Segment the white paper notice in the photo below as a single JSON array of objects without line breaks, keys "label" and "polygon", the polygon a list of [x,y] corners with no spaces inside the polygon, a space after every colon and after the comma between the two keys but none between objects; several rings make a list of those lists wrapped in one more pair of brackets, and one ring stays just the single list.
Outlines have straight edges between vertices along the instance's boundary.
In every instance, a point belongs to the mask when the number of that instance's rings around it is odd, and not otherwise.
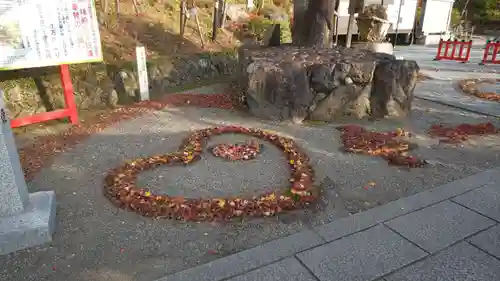
[{"label": "white paper notice", "polygon": [[77,63],[102,61],[102,54],[100,36],[94,1],[90,0],[0,0],[0,70],[4,70]]},{"label": "white paper notice", "polygon": [[137,46],[136,49],[137,70],[138,76],[139,87],[140,97],[141,101],[149,100],[149,88],[148,77],[147,64],[146,51],[144,46]]}]

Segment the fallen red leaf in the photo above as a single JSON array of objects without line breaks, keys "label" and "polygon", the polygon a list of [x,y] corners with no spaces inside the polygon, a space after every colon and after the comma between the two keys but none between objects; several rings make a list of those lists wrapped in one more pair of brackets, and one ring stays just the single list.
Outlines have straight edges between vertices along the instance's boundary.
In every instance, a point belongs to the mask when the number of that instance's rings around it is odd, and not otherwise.
[{"label": "fallen red leaf", "polygon": [[453,127],[446,127],[442,124],[438,124],[432,125],[430,129],[428,130],[428,134],[432,137],[440,138],[440,142],[447,143],[459,143],[468,140],[470,136],[478,135],[482,135],[497,134],[500,130],[493,125],[493,124],[489,122],[487,123],[471,124],[467,124],[463,123]]},{"label": "fallen red leaf", "polygon": [[412,156],[407,156],[404,154],[410,150],[410,143],[406,140],[401,139],[401,137],[408,137],[411,135],[402,129],[398,129],[392,132],[382,132],[368,131],[358,125],[345,125],[347,126],[338,127],[337,129],[342,132],[341,139],[344,150],[348,152],[364,154],[383,157],[390,165],[404,166],[411,168],[421,167],[428,163],[424,160],[421,160]]}]

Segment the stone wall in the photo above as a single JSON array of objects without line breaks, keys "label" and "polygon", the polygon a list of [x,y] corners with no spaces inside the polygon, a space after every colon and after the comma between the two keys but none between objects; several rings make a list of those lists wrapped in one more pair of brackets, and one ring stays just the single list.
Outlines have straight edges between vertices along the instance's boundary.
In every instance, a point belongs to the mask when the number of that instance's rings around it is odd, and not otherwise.
[{"label": "stone wall", "polygon": [[[99,64],[71,65],[71,71],[77,105],[80,110],[87,109],[113,107],[119,104],[126,104],[137,101],[138,89],[137,75],[135,69],[135,61],[121,65]],[[215,81],[219,79],[226,79],[236,73],[237,58],[235,54],[230,52],[223,53],[209,53],[163,58],[148,62],[149,81],[152,98],[179,89],[183,89],[207,81]],[[5,99],[12,118],[29,115],[64,107],[64,100],[57,66],[48,68],[34,69],[0,72],[0,87],[5,91]]]}]

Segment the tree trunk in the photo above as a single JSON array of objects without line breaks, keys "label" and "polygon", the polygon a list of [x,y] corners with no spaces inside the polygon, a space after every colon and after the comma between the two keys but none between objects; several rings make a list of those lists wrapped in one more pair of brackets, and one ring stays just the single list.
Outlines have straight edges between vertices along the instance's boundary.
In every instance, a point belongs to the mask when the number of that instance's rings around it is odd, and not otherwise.
[{"label": "tree trunk", "polygon": [[[299,46],[304,46],[325,47],[325,38],[328,34],[326,26],[326,22],[321,13],[323,13],[328,20],[332,20],[330,7],[333,0],[294,0],[294,15],[293,20],[294,20],[292,32],[292,44]],[[326,3],[326,2],[331,3],[327,6],[317,3]],[[311,2],[316,1],[318,2]]]},{"label": "tree trunk", "polygon": [[336,41],[335,39],[337,31],[336,29],[337,23],[336,24],[337,19],[336,15],[335,17],[337,2],[339,0],[331,0],[328,7],[329,8],[328,15],[330,18],[332,24],[331,29],[331,30],[326,29],[327,33],[329,34],[325,35],[324,45],[329,48],[333,47]]},{"label": "tree trunk", "polygon": [[293,5],[293,14],[292,37],[292,44],[295,45],[299,46],[303,44],[304,38],[303,32],[303,28],[305,21],[305,16],[307,9],[308,4],[308,0],[294,0]]}]

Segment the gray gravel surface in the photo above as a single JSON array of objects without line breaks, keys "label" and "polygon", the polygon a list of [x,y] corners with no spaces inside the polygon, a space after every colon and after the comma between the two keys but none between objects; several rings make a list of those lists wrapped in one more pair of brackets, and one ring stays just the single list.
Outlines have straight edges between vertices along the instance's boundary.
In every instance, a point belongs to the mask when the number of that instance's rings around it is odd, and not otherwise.
[{"label": "gray gravel surface", "polygon": [[[487,121],[485,117],[418,99],[415,104],[412,118],[405,120],[362,121],[362,125],[379,130],[392,130],[398,127],[414,132],[418,149],[413,153],[432,162],[429,168],[407,170],[389,166],[381,158],[340,153],[339,133],[333,128],[339,124],[305,126],[272,124],[219,109],[178,108],[165,110],[117,125],[91,137],[74,148],[58,156],[53,165],[42,170],[29,185],[31,190],[55,190],[58,202],[57,226],[53,243],[17,252],[0,258],[0,281],[130,281],[147,281],[294,233],[309,227],[322,224],[372,207],[500,165],[499,136],[476,138],[460,146],[443,146],[426,136],[425,131],[432,123],[475,123]],[[320,203],[311,210],[300,211],[266,219],[250,219],[220,223],[190,223],[144,218],[132,213],[114,208],[102,195],[103,179],[107,170],[121,164],[124,160],[175,150],[191,130],[228,123],[268,129],[296,139],[310,155],[317,175],[316,180],[324,189]],[[176,195],[197,196],[217,196],[252,193],[287,184],[288,175],[283,163],[284,157],[268,143],[259,158],[248,163],[229,163],[206,154],[203,159],[190,168],[166,167],[142,174],[139,183],[155,191]],[[244,137],[227,135],[211,139],[212,144],[225,141],[240,142]],[[375,187],[363,188],[374,181]]]}]

